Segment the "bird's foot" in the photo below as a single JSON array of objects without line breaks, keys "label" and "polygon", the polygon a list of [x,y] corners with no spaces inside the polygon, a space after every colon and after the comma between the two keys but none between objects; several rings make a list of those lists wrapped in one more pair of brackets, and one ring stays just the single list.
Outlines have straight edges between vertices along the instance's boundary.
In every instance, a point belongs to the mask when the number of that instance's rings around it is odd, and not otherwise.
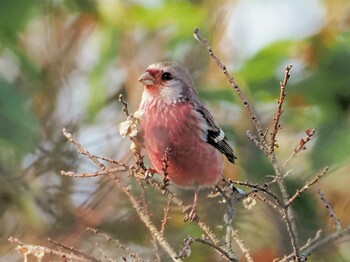
[{"label": "bird's foot", "polygon": [[196,205],[193,205],[186,207],[184,211],[186,214],[184,218],[184,222],[192,221],[191,222],[198,220],[196,219],[198,219],[197,212],[197,207]]}]

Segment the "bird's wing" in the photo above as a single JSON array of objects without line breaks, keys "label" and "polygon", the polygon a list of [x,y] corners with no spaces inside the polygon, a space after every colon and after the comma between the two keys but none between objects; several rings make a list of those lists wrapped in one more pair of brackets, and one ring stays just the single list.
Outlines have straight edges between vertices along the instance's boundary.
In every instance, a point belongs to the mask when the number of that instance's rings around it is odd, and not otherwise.
[{"label": "bird's wing", "polygon": [[230,162],[234,163],[236,158],[231,147],[227,142],[226,136],[224,132],[218,125],[209,111],[204,105],[198,105],[194,106],[195,111],[200,119],[201,124],[200,125],[201,130],[202,134],[202,139],[216,148],[227,157]]}]

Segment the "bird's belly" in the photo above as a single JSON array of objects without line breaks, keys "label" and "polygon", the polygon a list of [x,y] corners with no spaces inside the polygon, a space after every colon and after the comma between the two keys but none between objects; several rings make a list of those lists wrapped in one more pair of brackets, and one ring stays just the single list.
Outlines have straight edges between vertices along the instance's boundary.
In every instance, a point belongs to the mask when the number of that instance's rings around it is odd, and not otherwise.
[{"label": "bird's belly", "polygon": [[169,166],[167,170],[170,180],[179,186],[191,188],[208,187],[216,184],[223,171],[223,157],[220,152],[211,145],[201,139],[200,134],[199,124],[196,119],[191,113],[191,108],[186,105],[178,105],[164,111],[154,110],[151,114],[149,111],[142,121],[142,127],[144,131],[144,139],[146,148],[150,159],[157,172],[161,174],[163,173],[165,151],[170,150],[168,162]]}]

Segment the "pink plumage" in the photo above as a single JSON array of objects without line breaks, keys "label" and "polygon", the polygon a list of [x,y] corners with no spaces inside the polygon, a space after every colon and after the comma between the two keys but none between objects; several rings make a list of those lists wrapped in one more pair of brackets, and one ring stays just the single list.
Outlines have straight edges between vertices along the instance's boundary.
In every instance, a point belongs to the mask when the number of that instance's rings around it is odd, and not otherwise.
[{"label": "pink plumage", "polygon": [[233,164],[235,157],[232,150],[228,144],[225,135],[207,109],[199,100],[191,77],[188,71],[180,65],[170,62],[161,62],[149,66],[145,73],[140,76],[139,81],[145,86],[139,110],[141,117],[141,125],[143,133],[144,144],[147,150],[151,162],[158,173],[162,174],[163,160],[166,150],[170,148],[168,175],[171,181],[181,187],[199,189],[203,187],[209,187],[215,185],[223,173],[223,153]]}]

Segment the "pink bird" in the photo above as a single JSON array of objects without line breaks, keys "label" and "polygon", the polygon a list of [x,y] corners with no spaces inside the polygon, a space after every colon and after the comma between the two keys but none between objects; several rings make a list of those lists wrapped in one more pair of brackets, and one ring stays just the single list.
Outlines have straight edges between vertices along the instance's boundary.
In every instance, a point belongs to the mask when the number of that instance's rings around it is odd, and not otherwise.
[{"label": "pink bird", "polygon": [[141,103],[138,112],[140,113],[144,144],[151,162],[157,172],[162,174],[165,155],[168,151],[168,166],[167,171],[169,179],[181,188],[195,189],[194,204],[188,208],[188,215],[185,220],[194,220],[196,216],[198,193],[200,189],[214,186],[222,175],[224,163],[223,153],[232,164],[236,158],[232,149],[227,142],[226,136],[204,104],[199,99],[191,75],[184,67],[172,62],[161,62],[150,65],[144,73],[138,79],[144,86]]}]

